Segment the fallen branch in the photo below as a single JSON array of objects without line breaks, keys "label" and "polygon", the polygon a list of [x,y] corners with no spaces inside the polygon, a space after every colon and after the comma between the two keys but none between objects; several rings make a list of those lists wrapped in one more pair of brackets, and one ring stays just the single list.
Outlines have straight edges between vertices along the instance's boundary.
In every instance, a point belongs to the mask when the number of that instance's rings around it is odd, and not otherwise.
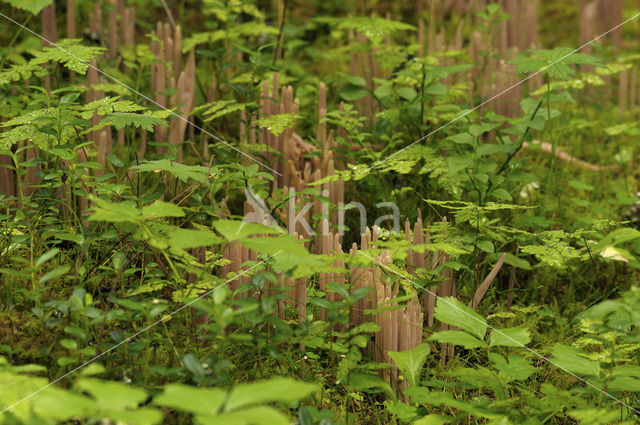
[{"label": "fallen branch", "polygon": [[506,258],[506,253],[503,253],[500,258],[496,264],[481,284],[477,289],[474,296],[473,300],[469,303],[469,307],[476,309],[482,299],[486,293],[489,287],[497,275],[501,268]]},{"label": "fallen branch", "polygon": [[[601,166],[584,161],[573,156],[566,152],[559,149],[555,149],[555,156],[560,159],[566,162],[570,163],[574,163],[586,169],[593,171],[613,171],[617,170],[621,167],[618,164],[612,165]],[[547,142],[542,142],[535,140],[532,143],[540,146],[541,151],[548,153],[554,153],[553,145]],[[523,148],[527,148],[530,146],[529,142],[524,142],[522,146]]]}]

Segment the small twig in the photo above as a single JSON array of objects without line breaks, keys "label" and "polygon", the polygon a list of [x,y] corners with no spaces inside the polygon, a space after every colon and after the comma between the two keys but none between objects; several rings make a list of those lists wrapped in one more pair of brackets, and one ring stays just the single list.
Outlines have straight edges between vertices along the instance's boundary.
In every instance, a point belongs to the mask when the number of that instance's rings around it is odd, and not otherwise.
[{"label": "small twig", "polygon": [[277,41],[272,61],[272,65],[275,65],[277,60],[280,56],[279,54],[282,47],[284,34],[284,29],[285,19],[288,0],[283,0],[283,6],[281,19],[279,25],[279,29]]},{"label": "small twig", "polygon": [[176,24],[171,11],[168,6],[166,2],[166,0],[161,0],[161,2],[169,19],[171,25],[175,32],[176,26]]},{"label": "small twig", "polygon": [[476,309],[482,299],[486,293],[489,287],[497,275],[501,268],[506,258],[506,253],[503,253],[499,260],[478,288],[475,293],[473,300],[469,303],[469,307]]},{"label": "small twig", "polygon": [[[569,163],[574,163],[582,167],[591,171],[615,171],[620,169],[620,166],[616,164],[610,165],[602,166],[584,161],[573,156],[566,152],[559,149],[554,149],[553,145],[547,142],[542,142],[535,140],[531,144],[539,146],[543,152],[550,153],[555,157]],[[529,148],[530,146],[529,142],[524,142],[522,146],[524,148]]]}]

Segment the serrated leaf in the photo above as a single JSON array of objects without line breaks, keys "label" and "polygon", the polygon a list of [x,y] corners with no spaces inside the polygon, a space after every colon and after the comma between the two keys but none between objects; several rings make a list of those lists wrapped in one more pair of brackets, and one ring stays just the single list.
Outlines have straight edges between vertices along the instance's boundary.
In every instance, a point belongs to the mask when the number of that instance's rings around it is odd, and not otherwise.
[{"label": "serrated leaf", "polygon": [[430,350],[429,345],[427,344],[421,344],[412,349],[398,352],[390,351],[388,353],[396,365],[405,376],[410,386],[417,386],[419,383],[420,374]]},{"label": "serrated leaf", "polygon": [[138,223],[141,218],[139,210],[126,204],[115,203],[97,198],[91,198],[95,205],[91,206],[94,212],[88,219],[90,221],[104,221],[112,223]]},{"label": "serrated leaf", "polygon": [[269,406],[257,406],[232,412],[224,413],[214,416],[198,414],[194,416],[196,423],[200,425],[227,425],[231,424],[236,425],[288,425],[291,423],[285,415],[276,409]]},{"label": "serrated leaf", "polygon": [[513,328],[508,328],[493,330],[491,331],[489,344],[491,347],[495,346],[518,347],[524,346],[530,342],[530,334],[528,329],[520,327],[511,327]]},{"label": "serrated leaf", "polygon": [[132,387],[120,382],[99,380],[94,378],[83,378],[76,381],[75,386],[79,390],[87,392],[92,396],[105,408],[117,410],[136,407],[147,398],[147,393],[141,389]]},{"label": "serrated leaf", "polygon": [[429,339],[435,341],[442,343],[447,343],[461,346],[467,349],[478,348],[486,348],[487,344],[467,332],[447,330],[434,333]]},{"label": "serrated leaf", "polygon": [[200,388],[179,384],[169,384],[164,387],[164,392],[155,397],[153,403],[157,405],[165,406],[175,410],[184,411],[195,413],[214,414],[219,411],[226,397],[226,391],[216,388]]},{"label": "serrated leaf", "polygon": [[525,380],[529,378],[533,372],[535,372],[536,368],[532,366],[528,360],[518,355],[512,354],[508,354],[508,362],[502,355],[495,353],[489,353],[489,358],[492,366],[502,373],[517,380]]},{"label": "serrated leaf", "polygon": [[144,219],[159,217],[184,217],[185,214],[182,208],[174,204],[165,202],[164,201],[156,200],[153,204],[143,207],[141,212]]},{"label": "serrated leaf", "polygon": [[412,425],[443,425],[451,422],[455,420],[455,418],[441,415],[433,414],[424,416],[417,420],[412,422]]},{"label": "serrated leaf", "polygon": [[165,159],[160,160],[147,161],[129,168],[135,170],[138,172],[154,172],[163,171],[167,172],[181,181],[185,183],[190,179],[194,180],[203,184],[207,179],[209,169],[207,167],[194,165],[188,165],[182,164]]},{"label": "serrated leaf", "polygon": [[224,241],[210,231],[202,230],[184,229],[178,228],[167,233],[169,240],[169,245],[174,248],[185,249],[189,249],[198,247],[209,246],[222,243]]},{"label": "serrated leaf", "polygon": [[54,0],[1,0],[5,3],[7,3],[14,7],[27,11],[34,15],[38,14],[46,7],[52,4]]},{"label": "serrated leaf", "polygon": [[434,313],[435,318],[442,322],[462,329],[470,333],[479,339],[483,341],[487,327],[487,323],[485,319],[472,309],[463,304],[454,297],[443,297],[438,298]]},{"label": "serrated leaf", "polygon": [[276,234],[281,232],[271,227],[256,223],[230,220],[219,220],[213,223],[214,228],[229,241],[233,241],[257,234]]},{"label": "serrated leaf", "polygon": [[580,375],[595,376],[599,376],[600,370],[600,366],[598,362],[585,357],[586,353],[579,349],[562,344],[556,344],[552,350],[552,361],[559,367],[573,373]]},{"label": "serrated leaf", "polygon": [[299,401],[318,389],[317,385],[282,377],[277,377],[269,380],[247,384],[236,385],[232,390],[225,405],[225,412],[253,404],[273,402],[291,403]]}]

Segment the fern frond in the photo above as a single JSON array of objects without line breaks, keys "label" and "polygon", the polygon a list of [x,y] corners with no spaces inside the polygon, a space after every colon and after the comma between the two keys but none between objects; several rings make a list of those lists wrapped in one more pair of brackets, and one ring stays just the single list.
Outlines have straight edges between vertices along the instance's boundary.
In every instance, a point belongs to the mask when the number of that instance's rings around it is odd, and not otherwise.
[{"label": "fern frond", "polygon": [[111,113],[105,120],[117,129],[120,129],[129,126],[134,126],[137,128],[143,128],[149,132],[153,132],[154,126],[159,125],[167,126],[166,122],[162,119],[152,115],[153,114],[140,114],[125,112]]},{"label": "fern frond", "polygon": [[30,78],[31,76],[42,77],[47,74],[46,70],[41,67],[41,66],[29,63],[23,64],[14,64],[9,68],[0,72],[0,86],[20,81],[20,80]]},{"label": "fern frond", "polygon": [[87,62],[106,51],[105,48],[94,46],[83,46],[80,39],[62,39],[56,43],[58,46],[45,47],[40,51],[34,53],[34,58],[28,63],[33,64],[42,64],[51,61],[55,61],[59,62],[69,69],[81,74],[86,74],[88,67]]},{"label": "fern frond", "polygon": [[234,100],[220,100],[199,106],[193,109],[192,114],[197,114],[201,113],[205,117],[203,121],[208,122],[231,113],[244,110],[248,106],[254,104],[250,103],[239,103]]},{"label": "fern frond", "polygon": [[278,136],[288,129],[294,127],[296,120],[300,118],[300,115],[292,113],[284,113],[282,114],[272,115],[266,116],[256,121],[257,125],[262,128],[265,128],[274,135]]},{"label": "fern frond", "polygon": [[144,110],[145,108],[128,100],[119,100],[119,97],[107,97],[91,102],[83,106],[82,118],[89,119],[93,116],[94,110],[99,115],[106,115],[115,112],[134,112]]},{"label": "fern frond", "polygon": [[399,21],[394,21],[382,18],[370,17],[357,17],[339,18],[323,17],[315,20],[319,22],[335,26],[338,29],[352,29],[368,38],[373,44],[378,45],[384,40],[386,36],[398,31],[414,31],[417,29],[413,26]]}]

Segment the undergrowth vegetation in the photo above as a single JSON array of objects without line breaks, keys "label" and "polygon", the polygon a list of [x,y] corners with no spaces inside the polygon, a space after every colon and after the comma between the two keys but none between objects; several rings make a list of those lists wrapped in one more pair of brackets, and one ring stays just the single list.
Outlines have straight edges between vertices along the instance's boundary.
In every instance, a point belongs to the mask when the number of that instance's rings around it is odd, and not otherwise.
[{"label": "undergrowth vegetation", "polygon": [[[383,2],[212,0],[1,0],[0,13],[0,424],[472,424],[632,424],[640,418],[640,242],[637,174],[640,98],[637,2],[617,0],[572,1],[449,1]],[[625,24],[581,50],[577,48],[626,20]]]}]

